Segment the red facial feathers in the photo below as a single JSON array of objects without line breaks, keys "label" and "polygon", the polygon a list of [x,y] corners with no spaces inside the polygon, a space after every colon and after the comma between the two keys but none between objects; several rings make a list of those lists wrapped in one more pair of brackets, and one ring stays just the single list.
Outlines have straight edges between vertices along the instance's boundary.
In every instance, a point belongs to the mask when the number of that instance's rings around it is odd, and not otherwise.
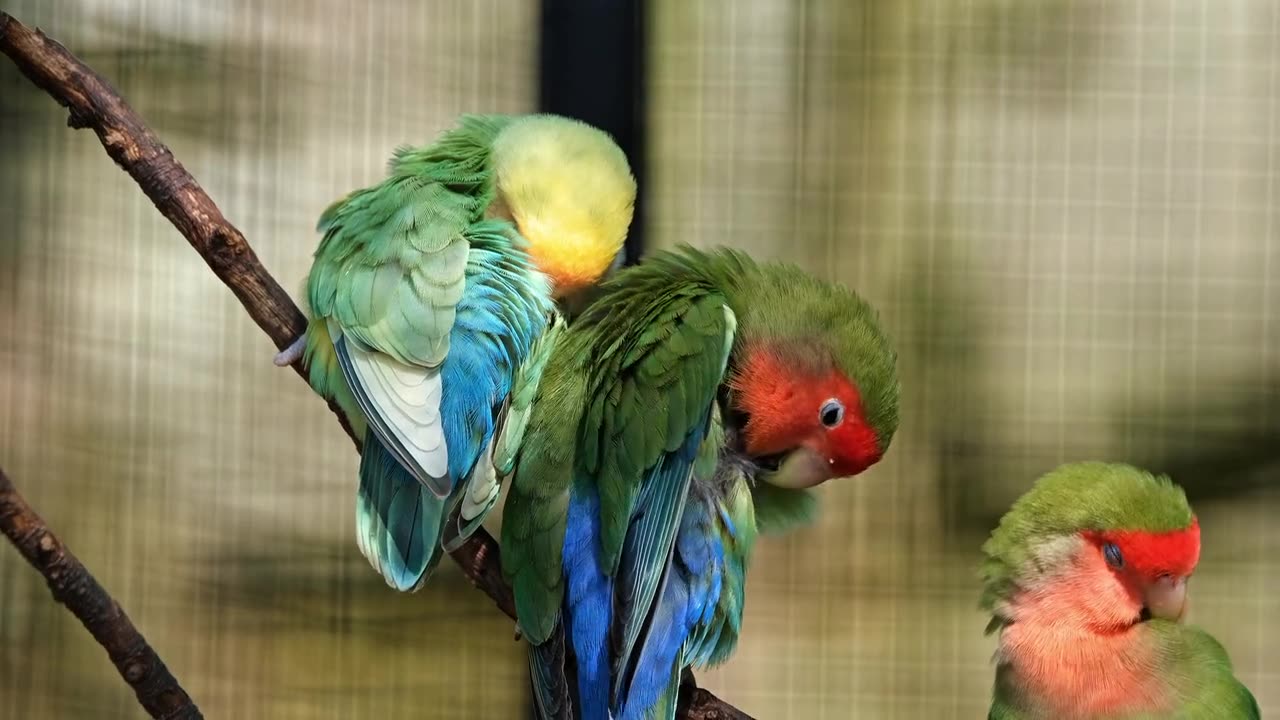
[{"label": "red facial feathers", "polygon": [[1125,568],[1149,581],[1153,581],[1166,574],[1175,577],[1185,577],[1190,575],[1198,563],[1200,551],[1200,530],[1197,519],[1193,517],[1190,525],[1184,529],[1160,533],[1141,531],[1113,531],[1085,534],[1089,539],[1099,545],[1110,542],[1118,546],[1124,559]]},{"label": "red facial feathers", "polygon": [[[766,348],[754,348],[747,351],[731,382],[739,409],[747,413],[749,418],[744,430],[747,452],[754,456],[765,456],[805,446],[832,460],[833,475],[837,477],[855,475],[879,460],[882,454],[875,434],[866,421],[857,387],[836,369],[811,370],[812,362],[790,362],[781,355]],[[826,427],[821,420],[821,410],[828,399],[838,400],[844,407],[844,418],[834,427]]]}]

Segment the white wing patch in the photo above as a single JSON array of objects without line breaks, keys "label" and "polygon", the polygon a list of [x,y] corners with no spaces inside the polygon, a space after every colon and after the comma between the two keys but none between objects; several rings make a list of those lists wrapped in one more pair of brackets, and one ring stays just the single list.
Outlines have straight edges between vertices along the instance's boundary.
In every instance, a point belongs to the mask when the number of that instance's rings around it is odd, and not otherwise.
[{"label": "white wing patch", "polygon": [[448,475],[448,453],[440,410],[442,387],[438,369],[410,366],[377,351],[368,350],[352,337],[343,335],[331,320],[330,330],[343,374],[375,433],[395,459],[438,497],[447,497],[452,489],[452,482]]}]

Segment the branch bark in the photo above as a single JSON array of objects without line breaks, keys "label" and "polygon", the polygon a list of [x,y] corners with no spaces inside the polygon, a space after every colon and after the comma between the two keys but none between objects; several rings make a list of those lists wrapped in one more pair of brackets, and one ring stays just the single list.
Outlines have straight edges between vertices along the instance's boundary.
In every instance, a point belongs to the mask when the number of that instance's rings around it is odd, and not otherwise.
[{"label": "branch bark", "polygon": [[678,711],[682,720],[754,720],[750,716],[718,698],[707,690],[699,688],[691,671],[687,668],[682,671],[678,699]]},{"label": "branch bark", "polygon": [[191,699],[122,609],[25,501],[4,472],[0,468],[0,530],[15,546],[23,557],[44,576],[55,600],[72,612],[105,650],[121,676],[133,689],[140,704],[154,718],[169,720],[195,720],[203,717]]},{"label": "branch bark", "polygon": [[[232,225],[198,183],[107,81],[55,41],[0,10],[0,48],[32,82],[69,110],[68,126],[79,129],[88,128],[95,132],[110,157],[137,182],[142,190],[197,251],[221,281],[235,294],[246,311],[281,351],[291,345],[306,330],[306,320],[296,305],[261,263],[241,232]],[[502,611],[515,620],[516,612],[512,591],[502,576],[498,542],[482,527],[450,555],[476,587],[486,593]],[[692,720],[751,720],[747,716],[703,689],[681,694],[682,717]],[[330,401],[329,406],[359,450],[362,439],[355,437],[342,412]],[[292,366],[305,381],[307,372],[300,361]],[[114,603],[100,586],[95,585],[102,599]]]}]

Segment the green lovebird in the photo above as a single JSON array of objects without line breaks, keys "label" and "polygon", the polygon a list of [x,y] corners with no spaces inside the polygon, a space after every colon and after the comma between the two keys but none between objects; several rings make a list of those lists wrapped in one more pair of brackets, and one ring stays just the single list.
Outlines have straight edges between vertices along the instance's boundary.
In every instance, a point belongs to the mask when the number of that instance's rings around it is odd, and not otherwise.
[{"label": "green lovebird", "polygon": [[1007,513],[984,546],[982,608],[994,615],[987,631],[999,633],[996,679],[990,720],[1157,720],[1246,720],[1260,717],[1255,698],[1235,677],[1225,649],[1203,630],[1184,624],[1187,583],[1199,560],[1201,530],[1182,490],[1172,482],[1127,465],[1089,462],[1065,465],[1042,477]]},{"label": "green lovebird", "polygon": [[540,717],[630,720],[673,717],[681,670],[720,663],[737,644],[743,610],[745,574],[757,532],[789,529],[810,519],[817,503],[806,489],[835,477],[856,475],[878,461],[888,448],[898,423],[896,356],[872,308],[855,294],[784,264],[757,264],[741,252],[725,249],[708,252],[686,247],[653,255],[605,282],[597,299],[558,338],[547,362],[511,479],[502,532],[502,566],[514,589],[520,630],[530,643],[530,668]]},{"label": "green lovebird", "polygon": [[[346,196],[323,212],[318,229],[323,234],[305,287],[311,317],[305,336],[275,359],[278,365],[304,358],[313,390],[337,403],[364,441],[357,499],[357,539],[363,554],[393,588],[406,591],[419,589],[443,553],[477,528],[498,497],[500,481],[510,468],[554,334],[564,326],[555,305],[581,296],[616,265],[632,217],[636,186],[624,154],[604,132],[577,121],[549,115],[526,116],[467,116],[430,146],[398,148],[382,181]],[[460,502],[459,524],[448,528],[444,520]]]}]

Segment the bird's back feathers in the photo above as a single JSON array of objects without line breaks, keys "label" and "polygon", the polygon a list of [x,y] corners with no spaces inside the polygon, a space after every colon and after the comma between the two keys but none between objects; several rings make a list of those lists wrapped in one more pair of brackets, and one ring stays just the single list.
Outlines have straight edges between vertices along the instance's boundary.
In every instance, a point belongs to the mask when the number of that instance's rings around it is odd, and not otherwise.
[{"label": "bird's back feathers", "polygon": [[[522,239],[508,220],[482,217],[495,196],[492,145],[510,118],[469,116],[430,147],[397,149],[386,179],[331,206],[320,219],[322,238],[308,282],[308,299],[315,319],[308,345],[308,360],[321,360],[325,367],[311,372],[317,390],[353,405],[370,429],[366,445],[376,445],[374,459],[362,464],[358,519],[362,549],[391,585],[402,590],[419,588],[440,555],[441,519],[457,503],[470,498],[468,523],[458,531],[463,535],[477,527],[495,498],[492,470],[477,465],[488,460],[496,417],[505,405],[514,373],[524,364],[552,309],[548,281],[533,266]],[[406,476],[433,492],[425,494],[404,486]],[[466,485],[472,480],[485,487],[468,496]],[[345,383],[333,379],[335,365]]]}]

